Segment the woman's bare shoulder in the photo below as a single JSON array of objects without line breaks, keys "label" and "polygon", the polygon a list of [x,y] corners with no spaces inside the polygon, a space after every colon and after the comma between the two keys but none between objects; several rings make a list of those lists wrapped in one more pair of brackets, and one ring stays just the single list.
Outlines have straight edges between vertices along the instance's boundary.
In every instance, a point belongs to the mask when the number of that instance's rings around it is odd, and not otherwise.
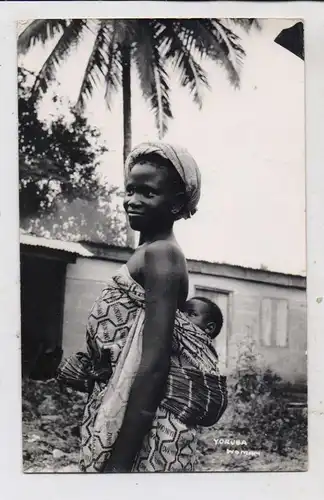
[{"label": "woman's bare shoulder", "polygon": [[179,245],[175,241],[166,239],[167,240],[159,240],[151,243],[146,247],[145,252],[147,258],[153,257],[160,258],[174,264],[182,264],[186,261],[184,255]]},{"label": "woman's bare shoulder", "polygon": [[[177,286],[177,283],[180,283],[180,291],[179,304],[182,304],[186,298],[188,291],[188,274],[186,261],[183,252],[176,242],[168,240],[159,240],[147,246],[144,260],[143,273],[144,281],[152,279],[157,281],[158,277],[161,282],[167,281],[169,286]],[[169,280],[171,276],[173,280]]]}]

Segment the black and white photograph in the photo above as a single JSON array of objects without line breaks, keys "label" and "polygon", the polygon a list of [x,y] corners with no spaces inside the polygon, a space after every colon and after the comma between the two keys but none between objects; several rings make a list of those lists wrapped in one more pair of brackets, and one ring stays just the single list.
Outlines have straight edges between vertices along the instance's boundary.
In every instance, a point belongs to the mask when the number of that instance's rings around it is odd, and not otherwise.
[{"label": "black and white photograph", "polygon": [[19,173],[22,435],[23,472],[28,473],[217,472],[299,472],[308,470],[305,115],[304,32],[302,19],[268,18],[139,18],[30,19],[17,21],[17,64]]}]

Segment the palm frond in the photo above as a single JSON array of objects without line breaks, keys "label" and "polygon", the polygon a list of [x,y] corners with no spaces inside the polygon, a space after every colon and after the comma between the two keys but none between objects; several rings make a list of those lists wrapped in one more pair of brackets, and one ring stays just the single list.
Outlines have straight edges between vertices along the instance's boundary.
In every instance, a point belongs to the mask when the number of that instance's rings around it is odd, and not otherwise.
[{"label": "palm frond", "polygon": [[158,39],[158,43],[163,48],[165,59],[171,61],[174,69],[178,70],[180,78],[180,83],[183,87],[187,87],[190,93],[192,94],[194,102],[201,108],[203,100],[203,92],[204,88],[210,90],[210,88],[206,74],[200,64],[196,61],[194,56],[181,39],[176,26],[167,20],[162,23]]},{"label": "palm frond", "polygon": [[144,98],[148,101],[155,116],[155,120],[160,139],[162,139],[168,128],[168,120],[173,117],[171,110],[170,99],[169,95],[170,91],[168,75],[164,67],[164,61],[159,51],[159,43],[158,41],[159,33],[155,31],[157,26],[154,21],[139,20],[136,32],[136,41],[134,45],[132,54],[136,65]]},{"label": "palm frond", "polygon": [[203,25],[202,26],[198,19],[170,19],[166,20],[163,20],[163,24],[167,27],[172,39],[172,31],[177,35],[188,52],[196,51],[197,55],[203,57],[207,55],[208,50],[210,43],[209,39],[206,40],[206,31]]},{"label": "palm frond", "polygon": [[30,23],[27,26],[20,34],[18,38],[18,53],[23,55],[27,53],[29,49],[39,42],[44,44],[50,39],[54,38],[57,34],[62,33],[69,23],[69,20],[65,19],[37,19],[39,20],[34,20]]},{"label": "palm frond", "polygon": [[96,37],[93,46],[84,74],[79,93],[76,106],[80,111],[84,110],[86,100],[92,96],[94,89],[100,81],[101,76],[102,77],[106,78],[107,66],[106,58],[104,53],[106,41],[106,27],[104,22],[101,22],[97,30]]},{"label": "palm frond", "polygon": [[32,93],[37,100],[41,92],[45,93],[50,82],[54,80],[57,68],[65,59],[80,40],[87,22],[86,20],[79,19],[81,20],[73,20],[64,30],[62,35],[52,51],[44,63],[34,83]]},{"label": "palm frond", "polygon": [[245,30],[247,32],[248,32],[253,28],[260,30],[262,29],[262,22],[260,19],[254,18],[230,18],[222,21],[227,21],[235,25],[235,24],[239,26]]},{"label": "palm frond", "polygon": [[245,54],[240,42],[240,37],[231,30],[225,26],[221,20],[207,19],[183,19],[175,24],[175,28],[187,50],[196,52],[202,58],[210,59],[223,66],[226,71],[230,81],[234,87],[239,87],[241,63]]},{"label": "palm frond", "polygon": [[111,98],[113,94],[117,92],[121,84],[122,67],[121,60],[121,54],[119,42],[120,33],[119,28],[119,20],[114,19],[110,22],[105,24],[104,32],[106,52],[106,67],[105,82],[106,86],[105,95],[105,100],[109,110],[111,108]]},{"label": "palm frond", "polygon": [[231,84],[235,87],[239,87],[240,81],[240,71],[245,52],[241,45],[240,37],[227,27],[218,19],[201,19],[199,21],[205,29],[206,42],[208,39],[210,44],[206,55],[217,62],[222,64],[226,71]]}]

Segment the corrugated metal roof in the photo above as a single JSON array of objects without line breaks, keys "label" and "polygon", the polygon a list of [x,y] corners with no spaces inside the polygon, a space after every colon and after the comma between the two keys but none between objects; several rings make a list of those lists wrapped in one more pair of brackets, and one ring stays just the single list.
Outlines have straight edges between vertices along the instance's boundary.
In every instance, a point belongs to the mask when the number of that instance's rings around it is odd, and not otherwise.
[{"label": "corrugated metal roof", "polygon": [[21,231],[20,234],[20,243],[25,245],[37,247],[41,247],[56,250],[72,253],[80,256],[87,257],[92,257],[95,255],[92,252],[79,243],[75,242],[70,242],[61,240],[51,239],[46,238],[33,235],[27,234]]},{"label": "corrugated metal roof", "polygon": [[[79,256],[89,258],[95,258],[113,260],[120,262],[126,262],[130,256],[131,249],[124,247],[117,247],[103,244],[79,243],[41,237],[29,234],[22,230],[20,232],[20,243],[26,245],[37,247],[44,248],[66,252]],[[306,287],[306,277],[302,275],[292,275],[284,273],[280,273],[269,270],[254,269],[246,267],[223,263],[218,263],[209,261],[192,259],[188,259],[189,266],[193,269],[199,268],[207,265],[209,269],[208,274],[211,270],[210,266],[213,266],[214,270],[222,268],[224,273],[227,268],[226,274],[231,269],[235,271],[242,278],[245,273],[252,273],[258,276],[258,281],[263,276],[269,276],[286,277],[286,284],[300,281],[302,287]]]}]

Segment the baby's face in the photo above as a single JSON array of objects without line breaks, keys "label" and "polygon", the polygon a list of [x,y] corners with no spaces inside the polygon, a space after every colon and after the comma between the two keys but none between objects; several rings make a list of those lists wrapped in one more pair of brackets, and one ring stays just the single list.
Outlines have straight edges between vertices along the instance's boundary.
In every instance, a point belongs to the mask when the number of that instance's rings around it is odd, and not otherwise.
[{"label": "baby's face", "polygon": [[208,305],[202,301],[194,299],[190,299],[185,303],[184,312],[190,320],[193,323],[200,328],[205,331],[207,327],[208,323]]}]

